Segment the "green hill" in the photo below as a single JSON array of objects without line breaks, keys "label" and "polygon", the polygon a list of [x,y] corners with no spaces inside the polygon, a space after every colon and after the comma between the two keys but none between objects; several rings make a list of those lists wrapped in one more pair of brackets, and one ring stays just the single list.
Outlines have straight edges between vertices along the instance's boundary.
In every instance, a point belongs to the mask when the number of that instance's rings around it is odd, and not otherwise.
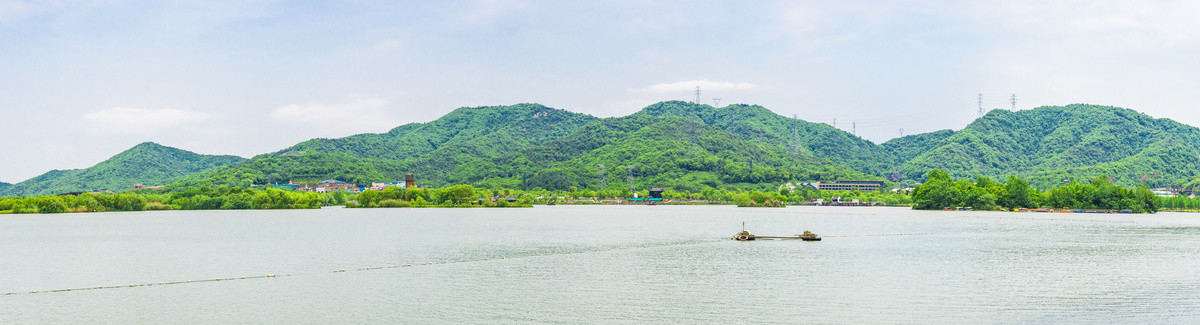
[{"label": "green hill", "polygon": [[[926,145],[931,148],[900,165],[899,170],[907,179],[921,179],[930,169],[937,168],[959,177],[989,176],[995,179],[1008,175],[1027,177],[1034,186],[1048,187],[1069,179],[1084,181],[1107,173],[1119,184],[1129,186],[1139,184],[1142,175],[1162,175],[1147,180],[1148,185],[1161,186],[1184,183],[1200,169],[1200,130],[1168,119],[1155,119],[1132,110],[1114,107],[1076,104],[1065,106],[1048,106],[1017,112],[994,110],[958,132],[928,136],[893,152],[906,152],[910,155]],[[894,145],[910,140],[898,139]]]},{"label": "green hill", "polygon": [[328,179],[335,179],[358,184],[368,184],[374,181],[397,180],[409,170],[396,161],[362,158],[346,154],[314,152],[296,153],[274,156],[264,155],[239,164],[235,164],[203,171],[185,177],[169,187],[182,188],[200,186],[228,186],[247,187],[254,185],[295,182],[300,183],[313,183]]},{"label": "green hill", "polygon": [[135,184],[143,184],[148,186],[163,185],[174,182],[177,178],[216,167],[241,162],[244,158],[233,156],[202,155],[145,141],[94,166],[85,169],[65,170],[54,170],[13,185],[2,193],[6,196],[21,196],[44,195],[68,192],[98,190],[122,190],[131,188]]},{"label": "green hill", "polygon": [[904,136],[904,137],[892,139],[881,144],[883,148],[894,155],[897,161],[904,162],[911,160],[943,143],[941,142],[955,133],[953,130],[940,130],[933,132]]},{"label": "green hill", "polygon": [[689,119],[724,130],[746,141],[783,148],[789,151],[821,157],[863,173],[874,175],[886,175],[897,162],[894,154],[884,148],[869,141],[823,123],[814,123],[781,116],[759,105],[729,105],[721,108],[678,101],[671,101],[651,105],[634,115],[675,116]]},{"label": "green hill", "polygon": [[1155,119],[1128,109],[1090,105],[1048,106],[1026,111],[993,111],[959,131],[944,130],[894,139],[878,145],[827,125],[784,117],[756,105],[731,105],[720,108],[677,101],[653,104],[629,116],[604,119],[533,104],[460,108],[432,122],[407,124],[382,134],[363,134],[334,139],[314,139],[245,161],[232,156],[204,156],[147,142],[86,170],[55,170],[0,191],[8,195],[30,195],[96,189],[125,189],[135,183],[154,185],[174,182],[174,187],[268,184],[292,181],[311,182],[332,178],[359,184],[400,180],[405,173],[415,173],[425,185],[472,184],[480,186],[562,189],[572,187],[600,188],[599,165],[605,166],[607,188],[625,188],[630,165],[638,188],[657,186],[680,190],[702,191],[707,188],[767,188],[789,181],[831,181],[839,179],[880,179],[894,172],[907,181],[921,181],[929,170],[938,168],[958,178],[1022,176],[1043,189],[1072,179],[1083,181],[1106,174],[1123,186],[1137,185],[1145,173],[1150,186],[1186,185],[1200,189],[1200,129],[1165,119]]},{"label": "green hill", "polygon": [[0,182],[0,193],[4,193],[7,189],[11,187],[14,184],[4,182]]},{"label": "green hill", "polygon": [[314,182],[331,178],[359,184],[367,184],[374,181],[393,181],[402,179],[403,174],[410,172],[421,174],[424,180],[440,184],[446,183],[445,175],[459,166],[476,160],[500,157],[563,137],[598,118],[535,104],[520,104],[509,106],[465,107],[457,109],[438,119],[427,123],[410,123],[381,134],[362,134],[336,139],[312,139],[274,153],[261,155],[244,164],[222,168],[190,176],[181,182],[181,186],[204,185],[227,185],[246,186],[253,184],[299,182]]},{"label": "green hill", "polygon": [[631,165],[637,187],[661,186],[678,190],[700,191],[706,188],[731,187],[764,188],[796,180],[833,180],[841,178],[873,178],[866,175],[803,152],[793,152],[781,147],[751,142],[720,128],[703,125],[682,117],[658,117],[645,114],[636,114],[626,117],[606,119],[589,124],[573,134],[542,146],[532,147],[514,155],[464,165],[450,174],[447,180],[453,183],[491,184],[532,188],[565,189],[571,186],[599,188],[599,165],[606,166],[608,188],[626,188]]},{"label": "green hill", "polygon": [[[609,184],[625,184],[626,166],[633,165],[639,183],[697,190],[708,187],[741,186],[761,187],[796,180],[833,180],[839,178],[875,178],[814,155],[809,145],[790,149],[776,145],[787,141],[776,134],[789,125],[807,128],[805,134],[846,133],[829,127],[783,118],[757,106],[731,106],[721,109],[678,102],[669,102],[648,108],[641,113],[619,118],[601,119],[533,104],[459,109],[430,123],[404,125],[384,134],[365,134],[345,138],[311,140],[272,154],[262,155],[245,163],[212,170],[185,178],[180,186],[214,186],[317,181],[332,178],[360,184],[401,179],[403,174],[412,172],[429,185],[465,183],[487,186],[518,186],[528,188],[598,187],[598,166],[604,164],[612,175]],[[674,107],[708,113],[713,125],[653,110]],[[881,153],[887,153],[865,140],[840,137]],[[737,115],[740,119],[731,124],[721,120]]]},{"label": "green hill", "polygon": [[473,158],[484,157],[497,157],[566,136],[578,128],[597,119],[593,116],[556,109],[536,104],[520,104],[509,106],[467,107],[459,108],[431,122],[406,124],[381,134],[363,134],[334,139],[315,139],[306,141],[271,155],[276,156],[299,153],[316,152],[348,155],[361,158],[398,161],[429,157],[431,163],[442,162],[441,157],[456,158],[463,153]]}]

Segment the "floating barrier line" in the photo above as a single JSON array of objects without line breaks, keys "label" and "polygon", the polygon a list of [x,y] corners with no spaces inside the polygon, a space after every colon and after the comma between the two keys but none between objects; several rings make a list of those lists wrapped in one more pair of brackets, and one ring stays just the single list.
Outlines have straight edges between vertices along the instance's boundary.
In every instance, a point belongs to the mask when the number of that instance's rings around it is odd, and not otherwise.
[{"label": "floating barrier line", "polygon": [[509,259],[527,258],[562,255],[616,251],[649,248],[655,248],[713,243],[727,241],[722,239],[718,240],[692,241],[672,243],[642,245],[601,249],[579,250],[563,252],[514,256],[506,256],[502,257],[451,261],[429,262],[422,264],[389,265],[340,269],[326,272],[275,274],[235,277],[150,283],[102,286],[21,292],[12,292],[1,294],[3,296],[24,295],[44,293],[56,293],[105,289],[111,289],[145,287],[226,281],[260,279],[294,276],[310,274],[344,273],[354,271],[365,271],[404,268],[473,262]]}]

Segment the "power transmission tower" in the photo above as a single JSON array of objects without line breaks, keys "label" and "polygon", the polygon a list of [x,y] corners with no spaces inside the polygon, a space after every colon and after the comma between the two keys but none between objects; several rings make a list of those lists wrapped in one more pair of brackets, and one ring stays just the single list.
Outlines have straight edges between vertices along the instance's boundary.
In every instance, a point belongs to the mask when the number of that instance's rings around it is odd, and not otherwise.
[{"label": "power transmission tower", "polygon": [[601,189],[601,190],[605,190],[606,188],[605,171],[605,167],[602,163],[598,166],[599,168],[599,181]]},{"label": "power transmission tower", "polygon": [[793,119],[798,119],[798,114],[793,114]]},{"label": "power transmission tower", "polygon": [[695,94],[696,98],[695,99],[694,104],[699,104],[700,100],[701,91],[699,86],[696,86]]},{"label": "power transmission tower", "polygon": [[852,122],[852,135],[855,135],[856,137],[856,122]]},{"label": "power transmission tower", "polygon": [[836,128],[836,126],[837,118],[833,118],[833,124],[832,126]]},{"label": "power transmission tower", "polygon": [[899,130],[899,136],[902,137],[904,136],[904,130],[905,129],[901,128]]},{"label": "power transmission tower", "polygon": [[1017,99],[1015,94],[1012,94],[1011,98],[1012,110],[1015,111],[1016,111],[1016,109]]},{"label": "power transmission tower", "polygon": [[980,118],[984,115],[982,106],[983,102],[982,94],[980,93],[978,96],[978,114]]},{"label": "power transmission tower", "polygon": [[628,167],[627,165],[627,181],[630,192],[632,193],[636,192],[635,186],[634,183],[635,180],[633,171],[634,167],[633,165],[629,165]]},{"label": "power transmission tower", "polygon": [[714,103],[714,107],[719,107],[719,103],[721,100],[721,98],[713,98]]},{"label": "power transmission tower", "polygon": [[797,128],[793,128],[793,143],[792,147],[793,151],[799,153],[801,144],[800,143],[800,138],[798,134],[798,130]]}]

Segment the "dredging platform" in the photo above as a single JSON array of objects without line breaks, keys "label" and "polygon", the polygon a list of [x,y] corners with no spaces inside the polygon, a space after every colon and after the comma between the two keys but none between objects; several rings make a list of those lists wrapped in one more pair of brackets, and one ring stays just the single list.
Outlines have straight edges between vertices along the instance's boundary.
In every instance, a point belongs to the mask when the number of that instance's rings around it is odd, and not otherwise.
[{"label": "dredging platform", "polygon": [[751,241],[759,239],[793,240],[797,239],[805,241],[820,241],[821,237],[809,231],[805,231],[801,234],[793,236],[764,236],[754,235],[745,230],[743,230],[732,237],[731,240],[744,241]]}]

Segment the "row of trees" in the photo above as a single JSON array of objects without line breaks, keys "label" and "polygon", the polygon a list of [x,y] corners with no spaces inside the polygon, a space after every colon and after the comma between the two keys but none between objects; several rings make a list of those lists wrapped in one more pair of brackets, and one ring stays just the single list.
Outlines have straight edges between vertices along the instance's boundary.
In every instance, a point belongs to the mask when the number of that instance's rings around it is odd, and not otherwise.
[{"label": "row of trees", "polygon": [[0,211],[7,211],[13,213],[54,213],[79,212],[128,211],[143,211],[148,201],[143,195],[131,193],[123,194],[97,194],[85,193],[77,196],[44,196],[24,198],[16,197],[0,198]]},{"label": "row of trees", "polygon": [[1196,212],[1200,212],[1200,197],[1175,196],[1177,197],[1163,198],[1162,201],[1162,208],[1170,209],[1185,210]]},{"label": "row of trees", "polygon": [[1146,188],[1128,189],[1117,186],[1106,176],[1099,177],[1088,184],[1074,182],[1043,192],[1033,188],[1024,180],[1011,175],[1005,183],[997,183],[984,176],[978,176],[974,182],[966,179],[955,181],[948,173],[935,169],[927,174],[928,181],[915,189],[912,196],[915,209],[939,209],[951,207],[970,207],[980,210],[1031,208],[1063,208],[1086,209],[1127,210],[1139,213],[1157,212],[1161,206],[1161,200]]},{"label": "row of trees", "polygon": [[215,189],[203,187],[173,193],[133,192],[116,194],[94,193],[85,193],[75,196],[65,195],[61,196],[13,197],[0,199],[0,212],[17,213],[56,213],[159,210],[276,209],[304,209],[319,208],[325,205],[344,204],[350,196],[343,192],[330,193],[298,192],[275,189],[246,189],[234,187],[223,187]]},{"label": "row of trees", "polygon": [[[500,194],[489,190],[477,190],[469,185],[456,185],[437,189],[409,188],[388,187],[381,191],[369,190],[358,193],[356,202],[349,202],[346,207],[413,207],[436,206],[464,206],[475,205],[491,207],[530,206],[534,200],[531,195],[522,195],[515,204],[510,204],[506,198],[494,200]],[[548,196],[541,196],[544,200]],[[518,194],[516,191],[510,194]]]}]

